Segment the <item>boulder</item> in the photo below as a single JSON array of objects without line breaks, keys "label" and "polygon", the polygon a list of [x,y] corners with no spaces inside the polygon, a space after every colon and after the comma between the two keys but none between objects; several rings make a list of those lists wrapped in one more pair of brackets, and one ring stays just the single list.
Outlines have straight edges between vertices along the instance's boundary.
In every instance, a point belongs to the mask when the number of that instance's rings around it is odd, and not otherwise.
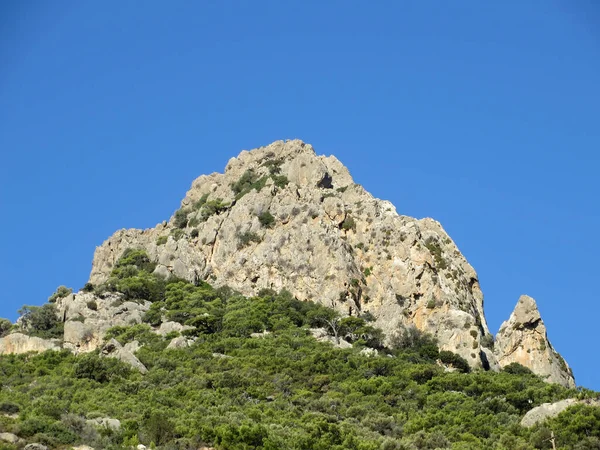
[{"label": "boulder", "polygon": [[86,420],[86,423],[96,427],[101,427],[109,429],[116,431],[120,430],[121,426],[121,422],[117,419],[106,417],[100,418],[90,419]]},{"label": "boulder", "polygon": [[12,333],[0,339],[0,354],[20,354],[32,352],[42,352],[48,350],[59,350],[62,348],[56,340],[49,340],[27,335],[20,333]]},{"label": "boulder", "polygon": [[5,442],[12,444],[18,444],[21,440],[17,435],[10,433],[9,433],[3,432],[5,433],[0,433],[0,441]]},{"label": "boulder", "polygon": [[105,357],[109,357],[118,359],[126,363],[143,374],[147,373],[147,369],[131,351],[124,347],[117,341],[113,338],[108,341],[103,347],[101,351],[101,355]]},{"label": "boulder", "polygon": [[567,399],[552,403],[545,403],[527,412],[520,422],[523,427],[531,427],[549,418],[555,417],[568,408],[578,403],[577,399]]},{"label": "boulder", "polygon": [[24,448],[24,450],[48,450],[48,447],[42,444],[38,443],[33,443],[26,445]]}]

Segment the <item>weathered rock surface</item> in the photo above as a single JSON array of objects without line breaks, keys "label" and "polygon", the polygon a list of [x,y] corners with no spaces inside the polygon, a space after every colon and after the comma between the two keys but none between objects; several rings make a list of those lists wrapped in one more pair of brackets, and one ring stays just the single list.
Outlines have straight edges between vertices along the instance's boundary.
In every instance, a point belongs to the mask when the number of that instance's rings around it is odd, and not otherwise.
[{"label": "weathered rock surface", "polygon": [[549,418],[555,417],[556,416],[569,407],[578,403],[577,399],[567,399],[553,403],[545,403],[528,411],[522,419],[520,424],[525,427],[530,427]]},{"label": "weathered rock surface", "polygon": [[147,369],[134,354],[132,350],[136,349],[137,345],[123,347],[119,342],[114,339],[110,339],[102,348],[101,353],[102,356],[116,358],[126,363],[143,374],[147,373]]},{"label": "weathered rock surface", "polygon": [[31,443],[33,444],[29,444],[24,447],[24,450],[48,450],[48,447],[42,444],[38,443]]},{"label": "weathered rock surface", "polygon": [[[572,372],[551,345],[533,299],[524,296],[498,334],[495,350],[490,349],[492,341],[483,312],[483,298],[477,275],[439,223],[429,218],[419,220],[398,214],[390,202],[375,198],[354,182],[347,169],[334,157],[317,156],[312,146],[294,139],[243,152],[228,162],[224,172],[201,176],[194,181],[181,204],[181,212],[154,228],[145,230],[119,230],[95,251],[90,282],[97,285],[107,280],[118,258],[129,248],[143,248],[156,264],[155,273],[165,276],[175,275],[191,281],[206,280],[216,286],[226,285],[250,297],[264,288],[289,290],[297,299],[315,301],[350,315],[370,313],[387,336],[393,336],[399,328],[413,326],[437,337],[441,349],[456,352],[472,366],[494,370],[516,361],[552,382],[574,387]],[[140,323],[150,304],[124,301],[120,294],[98,295],[80,292],[58,299],[56,306],[65,324],[64,347],[76,353],[91,351],[103,345],[106,330],[113,326]],[[58,348],[58,344],[14,334],[0,339],[0,353],[14,353]],[[103,354],[124,360],[145,374],[146,369],[134,355],[136,348],[111,342],[103,348]],[[189,328],[174,322],[165,322],[155,331],[163,336]],[[189,340],[177,336],[167,348],[182,348],[190,344]],[[333,341],[325,332],[312,330],[318,339]]]},{"label": "weathered rock surface", "polygon": [[[286,289],[299,299],[316,301],[353,315],[368,312],[375,316],[377,325],[389,336],[400,326],[411,324],[438,337],[443,349],[455,351],[476,367],[493,365],[496,361],[486,361],[484,343],[489,333],[483,312],[483,297],[476,274],[438,222],[431,219],[420,220],[399,215],[391,203],[375,198],[353,181],[347,169],[334,157],[317,156],[310,145],[295,140],[276,142],[266,147],[243,152],[230,160],[223,174],[204,175],[195,180],[181,204],[193,225],[177,232],[184,235],[177,240],[171,233],[176,229],[175,218],[150,230],[119,230],[95,252],[90,282],[97,284],[106,280],[115,262],[128,247],[143,248],[157,264],[156,272],[164,275],[173,274],[191,280],[207,280],[216,286],[227,285],[247,295],[254,295],[262,288]],[[231,189],[246,174],[254,174],[260,189],[251,189],[243,196]],[[267,227],[260,223],[259,215],[269,212],[274,222]],[[201,203],[214,205],[218,202],[229,206],[211,209]],[[158,237],[168,237],[165,244],[159,245]],[[495,356],[488,350],[488,359]]]},{"label": "weathered rock surface", "polygon": [[116,431],[120,430],[121,426],[121,422],[117,419],[106,417],[100,418],[90,419],[86,420],[86,423],[96,427],[101,427],[109,429]]},{"label": "weathered rock surface", "polygon": [[31,352],[42,352],[48,350],[58,350],[61,348],[58,342],[54,340],[48,340],[26,335],[21,333],[12,333],[0,339],[0,354],[21,354]]},{"label": "weathered rock surface", "polygon": [[186,338],[187,337],[180,336],[179,337],[173,338],[170,342],[167,347],[167,349],[180,349],[189,347],[193,341]]},{"label": "weathered rock surface", "polygon": [[113,326],[126,326],[142,322],[142,317],[149,307],[151,302],[140,303],[129,301],[123,301],[121,294],[109,294],[102,297],[92,293],[81,292],[76,294],[72,294],[60,299],[56,303],[57,310],[64,323],[64,347],[76,353],[83,353],[92,351],[102,345],[106,331]]},{"label": "weathered rock surface", "polygon": [[560,355],[555,351],[547,337],[547,331],[534,299],[524,294],[519,300],[508,321],[502,324],[496,337],[495,354],[501,367],[516,362],[526,367],[551,382],[561,384],[568,387],[575,387],[575,383],[571,369]]},{"label": "weathered rock surface", "polygon": [[2,432],[4,433],[0,433],[0,441],[5,442],[7,442],[11,444],[18,444],[21,440],[17,435],[10,433],[6,433]]}]

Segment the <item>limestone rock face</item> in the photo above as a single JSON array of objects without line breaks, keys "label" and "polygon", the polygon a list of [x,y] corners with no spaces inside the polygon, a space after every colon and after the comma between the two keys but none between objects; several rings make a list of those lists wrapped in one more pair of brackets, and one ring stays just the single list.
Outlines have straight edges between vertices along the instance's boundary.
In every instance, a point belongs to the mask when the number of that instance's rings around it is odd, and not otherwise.
[{"label": "limestone rock face", "polygon": [[501,367],[516,362],[528,368],[538,375],[546,378],[548,382],[558,383],[568,387],[575,387],[572,371],[562,357],[555,351],[547,337],[547,332],[534,299],[524,294],[519,300],[508,321],[502,324],[496,337],[495,354]]},{"label": "limestone rock face", "polygon": [[577,399],[567,399],[552,403],[545,403],[528,411],[522,419],[520,424],[525,427],[531,427],[540,422],[556,416],[569,407],[578,403]]},{"label": "limestone rock face", "polygon": [[118,359],[126,363],[143,374],[147,373],[148,370],[134,354],[136,347],[138,347],[137,343],[132,346],[127,346],[123,347],[119,342],[114,339],[110,339],[102,348],[101,353],[102,356]]},{"label": "limestone rock face", "polygon": [[42,352],[48,350],[60,350],[60,346],[55,340],[48,340],[37,337],[30,336],[20,333],[12,333],[0,339],[0,355],[5,354],[21,354],[31,352]]},{"label": "limestone rock face", "polygon": [[[439,223],[431,219],[418,220],[398,214],[390,202],[375,198],[353,181],[347,169],[334,157],[317,156],[313,147],[298,140],[275,142],[269,146],[243,152],[228,162],[224,173],[199,176],[180,205],[187,214],[188,226],[181,227],[175,216],[168,222],[146,230],[120,230],[96,249],[90,280],[93,284],[104,282],[118,259],[127,248],[143,248],[157,264],[156,272],[163,275],[174,274],[192,281],[205,280],[216,286],[227,285],[247,295],[253,295],[263,288],[286,289],[300,300],[312,300],[353,315],[369,312],[376,318],[376,324],[390,337],[401,326],[413,325],[438,337],[442,348],[460,354],[474,367],[492,367],[496,364],[494,354],[483,345],[491,339],[483,312],[483,298],[477,275]],[[242,188],[244,178],[255,183],[248,189]]]},{"label": "limestone rock face", "polygon": [[113,326],[126,326],[142,322],[142,317],[149,307],[151,302],[140,303],[129,301],[124,301],[120,294],[112,294],[101,297],[91,293],[80,292],[60,299],[55,303],[59,315],[64,322],[64,347],[76,353],[83,353],[92,351],[102,345],[106,331]]}]

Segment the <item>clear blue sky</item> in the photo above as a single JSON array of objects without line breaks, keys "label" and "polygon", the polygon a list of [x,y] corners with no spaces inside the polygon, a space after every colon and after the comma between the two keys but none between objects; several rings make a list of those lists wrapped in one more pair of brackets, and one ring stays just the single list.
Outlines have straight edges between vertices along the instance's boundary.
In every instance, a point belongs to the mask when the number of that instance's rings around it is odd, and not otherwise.
[{"label": "clear blue sky", "polygon": [[222,170],[231,156],[278,139],[300,138],[314,145],[318,153],[334,154],[349,167],[355,179],[378,197],[391,200],[401,214],[439,219],[479,274],[485,297],[486,314],[493,332],[508,317],[521,293],[536,298],[554,345],[573,367],[578,384],[600,390],[600,363],[597,357],[600,304],[598,296],[600,155],[600,4],[596,1],[403,1],[399,2],[313,1],[223,1],[167,2],[15,1],[0,2],[0,285],[0,315],[14,320],[22,304],[42,304],[60,283],[79,288],[87,281],[94,249],[118,228],[151,227],[170,216],[197,175]]}]

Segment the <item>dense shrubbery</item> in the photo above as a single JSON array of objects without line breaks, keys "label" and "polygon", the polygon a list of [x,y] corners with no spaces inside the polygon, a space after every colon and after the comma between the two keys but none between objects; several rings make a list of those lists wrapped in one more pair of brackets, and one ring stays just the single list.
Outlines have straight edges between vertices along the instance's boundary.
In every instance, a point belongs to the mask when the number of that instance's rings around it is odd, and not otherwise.
[{"label": "dense shrubbery", "polygon": [[57,290],[48,298],[48,302],[52,303],[56,302],[59,298],[62,298],[67,296],[71,294],[73,290],[63,285],[62,285],[57,288]]},{"label": "dense shrubbery", "polygon": [[[382,334],[369,325],[368,316],[343,318],[324,306],[296,300],[290,293],[265,290],[248,299],[226,288],[216,289],[205,283],[194,285],[179,279],[160,280],[149,273],[153,267],[142,252],[126,252],[113,271],[117,289],[122,281],[142,276],[161,288],[145,318],[146,324],[110,329],[107,336],[124,344],[135,339],[143,345],[136,355],[149,370],[144,376],[116,360],[93,353],[76,357],[67,352],[48,352],[38,355],[14,355],[0,357],[0,412],[19,415],[18,419],[0,415],[0,432],[13,432],[23,437],[55,448],[82,443],[98,448],[121,449],[143,443],[165,449],[194,449],[207,445],[222,449],[375,450],[452,448],[457,449],[550,449],[549,432],[553,430],[559,448],[598,448],[600,409],[582,405],[568,410],[556,418],[527,430],[518,425],[523,414],[536,405],[578,395],[577,391],[550,384],[515,365],[502,372],[447,373],[435,362],[438,358],[458,368],[462,359],[448,352],[439,352],[435,340],[413,328],[401,329],[392,339],[392,347],[370,357],[359,352],[364,345],[379,347]],[[174,333],[163,338],[150,329],[165,320],[172,320],[191,327],[184,334],[196,340],[190,348],[165,350]],[[313,339],[307,327],[324,326],[331,334],[354,344],[353,348],[341,350]],[[93,429],[84,419],[95,417],[117,417],[123,424],[119,431]]]},{"label": "dense shrubbery", "polygon": [[0,337],[2,337],[6,335],[11,330],[13,325],[11,321],[7,319],[3,318],[0,318]]},{"label": "dense shrubbery", "polygon": [[58,317],[54,304],[48,303],[40,307],[24,305],[19,311],[21,318],[21,324],[25,332],[29,335],[47,339],[54,338],[62,338],[63,332],[63,322]]}]

